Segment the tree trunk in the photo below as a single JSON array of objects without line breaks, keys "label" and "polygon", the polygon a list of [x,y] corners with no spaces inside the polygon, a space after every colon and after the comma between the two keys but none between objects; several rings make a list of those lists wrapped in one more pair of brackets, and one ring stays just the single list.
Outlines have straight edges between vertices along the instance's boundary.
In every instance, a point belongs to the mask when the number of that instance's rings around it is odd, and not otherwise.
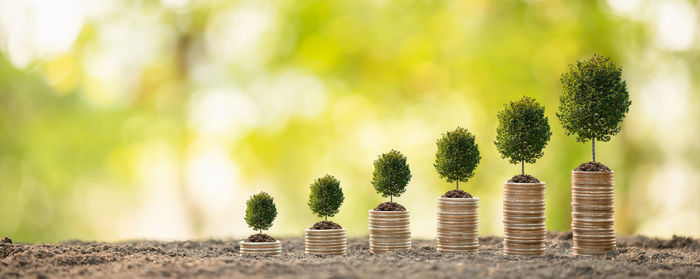
[{"label": "tree trunk", "polygon": [[596,163],[595,162],[595,136],[592,140],[592,162]]},{"label": "tree trunk", "polygon": [[390,195],[390,202],[393,202],[393,197],[394,196]]},{"label": "tree trunk", "polygon": [[459,182],[457,179],[456,184],[456,190],[459,190]]},{"label": "tree trunk", "polygon": [[327,221],[328,220],[326,215],[325,217],[325,221]]},{"label": "tree trunk", "polygon": [[188,157],[187,151],[189,143],[190,133],[190,129],[186,123],[189,108],[190,92],[193,87],[190,81],[190,64],[187,58],[192,46],[192,37],[186,33],[179,33],[174,47],[175,51],[174,60],[176,67],[172,77],[177,89],[172,98],[175,102],[170,102],[166,110],[170,112],[176,126],[176,134],[169,140],[174,146],[176,153],[175,157],[177,169],[176,174],[176,188],[182,202],[187,225],[192,230],[192,237],[201,237],[202,230],[204,226],[204,213],[201,207],[193,198],[187,189],[187,185],[185,176]]},{"label": "tree trunk", "polygon": [[521,161],[521,174],[524,175],[524,161],[525,160]]}]

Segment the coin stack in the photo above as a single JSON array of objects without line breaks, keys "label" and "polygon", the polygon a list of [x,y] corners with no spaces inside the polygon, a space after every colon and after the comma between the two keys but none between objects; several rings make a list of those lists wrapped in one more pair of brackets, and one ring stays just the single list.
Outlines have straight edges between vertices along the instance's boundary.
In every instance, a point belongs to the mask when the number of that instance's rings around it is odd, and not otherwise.
[{"label": "coin stack", "polygon": [[326,255],[346,255],[347,249],[347,243],[346,230],[343,228],[339,229],[333,229],[319,230],[305,229],[305,254]]},{"label": "coin stack", "polygon": [[478,198],[448,198],[438,197],[437,226],[437,251],[441,253],[472,252],[476,252],[479,246],[478,235]]},{"label": "coin stack", "polygon": [[572,219],[573,241],[573,253],[576,255],[603,255],[613,250],[616,244],[614,229],[614,172],[592,172],[572,171]]},{"label": "coin stack", "polygon": [[545,239],[546,235],[545,218],[545,183],[513,183],[505,182],[504,187],[503,211],[504,217],[504,253],[507,255],[543,255],[545,251]]},{"label": "coin stack", "polygon": [[281,253],[281,245],[280,241],[270,242],[254,242],[240,241],[240,251],[241,255],[264,255],[279,256]]},{"label": "coin stack", "polygon": [[380,253],[400,249],[411,249],[411,240],[409,211],[379,211],[369,210],[369,230],[370,234],[369,238],[370,246],[370,250],[375,253]]}]

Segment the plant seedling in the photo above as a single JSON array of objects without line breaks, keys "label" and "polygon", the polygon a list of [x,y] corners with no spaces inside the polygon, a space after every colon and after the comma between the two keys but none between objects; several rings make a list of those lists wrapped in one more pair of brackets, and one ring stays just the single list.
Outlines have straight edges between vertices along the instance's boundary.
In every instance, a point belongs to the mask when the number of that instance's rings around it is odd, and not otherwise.
[{"label": "plant seedling", "polygon": [[544,113],[544,107],[538,103],[533,98],[527,97],[523,97],[522,99],[506,104],[503,110],[498,113],[499,125],[498,123],[496,140],[494,143],[501,154],[501,158],[508,158],[511,164],[521,164],[521,176],[525,176],[524,167],[526,163],[533,163],[539,158],[543,157],[543,150],[552,136],[548,120]]},{"label": "plant seedling", "polygon": [[374,161],[374,168],[373,177],[371,182],[376,191],[384,197],[390,197],[390,203],[393,203],[393,196],[399,196],[406,191],[406,187],[412,177],[406,157],[398,151],[392,149],[390,152],[382,154]]},{"label": "plant seedling", "polygon": [[595,55],[589,60],[579,61],[574,65],[569,65],[569,72],[562,74],[561,79],[563,93],[560,99],[559,111],[556,115],[562,124],[567,135],[576,135],[577,142],[586,142],[590,140],[592,144],[592,162],[596,163],[595,152],[595,144],[596,140],[605,142],[610,140],[611,136],[616,135],[621,129],[621,123],[629,109],[631,103],[625,82],[622,78],[622,69],[606,57]]},{"label": "plant seedling", "polygon": [[[308,204],[312,212],[319,217],[324,217],[326,222],[329,227],[339,226],[332,222],[328,222],[328,216],[332,217],[339,212],[339,208],[344,200],[344,195],[339,181],[334,177],[330,175],[327,175],[321,178],[317,178],[311,186],[310,185],[311,190]],[[318,222],[314,227],[320,227],[322,222]]]},{"label": "plant seedling", "polygon": [[[440,177],[446,179],[448,183],[455,182],[455,191],[459,191],[459,181],[466,182],[474,175],[474,172],[481,159],[477,144],[475,142],[475,137],[466,129],[459,127],[453,131],[449,131],[443,134],[441,138],[437,140],[437,146],[436,159],[434,165]],[[472,197],[468,193],[464,192],[468,197]]]},{"label": "plant seedling", "polygon": [[246,209],[245,220],[249,227],[255,230],[259,231],[260,235],[262,235],[262,231],[270,228],[277,215],[277,210],[273,198],[267,192],[260,192],[260,193],[252,196],[246,203],[247,208]]}]

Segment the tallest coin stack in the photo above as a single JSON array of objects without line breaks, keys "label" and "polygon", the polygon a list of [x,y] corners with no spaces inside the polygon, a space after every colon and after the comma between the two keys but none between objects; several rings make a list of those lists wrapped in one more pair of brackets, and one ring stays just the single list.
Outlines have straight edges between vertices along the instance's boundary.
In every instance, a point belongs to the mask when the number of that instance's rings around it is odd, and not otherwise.
[{"label": "tallest coin stack", "polygon": [[573,241],[573,253],[576,255],[603,255],[613,250],[615,246],[616,242],[614,231],[614,172],[594,172],[572,171],[572,219]]}]

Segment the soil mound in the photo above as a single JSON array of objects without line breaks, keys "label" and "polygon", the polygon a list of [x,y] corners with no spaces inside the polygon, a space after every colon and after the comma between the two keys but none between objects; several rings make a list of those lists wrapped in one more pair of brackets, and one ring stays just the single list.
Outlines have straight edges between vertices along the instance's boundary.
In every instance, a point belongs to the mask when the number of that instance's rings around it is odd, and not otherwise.
[{"label": "soil mound", "polygon": [[338,224],[334,222],[330,221],[322,221],[314,224],[310,229],[313,230],[319,230],[338,229],[342,229],[342,227]]},{"label": "soil mound", "polygon": [[605,165],[599,162],[587,162],[580,164],[575,170],[574,168],[575,171],[594,172],[611,172],[611,169]]},{"label": "soil mound", "polygon": [[540,181],[536,178],[530,175],[515,175],[509,180],[507,181],[510,183],[540,183]]},{"label": "soil mound", "polygon": [[265,234],[257,233],[259,234],[254,234],[249,236],[246,240],[246,242],[274,242],[277,240],[272,237],[266,234]]},{"label": "soil mound", "polygon": [[385,202],[378,205],[378,206],[374,208],[374,211],[406,211],[406,208],[400,204],[395,202]]},{"label": "soil mound", "polygon": [[443,198],[472,198],[473,196],[467,192],[462,190],[451,190],[442,195]]},{"label": "soil mound", "polygon": [[12,244],[12,240],[8,237],[3,237],[0,241],[0,243]]}]

